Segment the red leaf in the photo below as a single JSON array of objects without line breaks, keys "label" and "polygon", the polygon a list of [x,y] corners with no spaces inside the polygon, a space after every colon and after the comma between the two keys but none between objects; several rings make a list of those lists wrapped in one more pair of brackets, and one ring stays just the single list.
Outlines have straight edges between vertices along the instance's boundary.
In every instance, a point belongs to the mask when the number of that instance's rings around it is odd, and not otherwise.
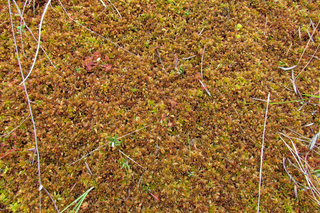
[{"label": "red leaf", "polygon": [[95,64],[93,60],[93,57],[86,57],[84,61],[84,65],[85,65],[87,71],[92,71],[93,67],[94,69]]},{"label": "red leaf", "polygon": [[101,53],[97,51],[93,53],[95,61],[96,60],[99,58],[101,58]]},{"label": "red leaf", "polygon": [[105,65],[104,66],[106,72],[107,70],[107,72],[111,70],[112,69],[112,65],[111,64],[107,64]]}]

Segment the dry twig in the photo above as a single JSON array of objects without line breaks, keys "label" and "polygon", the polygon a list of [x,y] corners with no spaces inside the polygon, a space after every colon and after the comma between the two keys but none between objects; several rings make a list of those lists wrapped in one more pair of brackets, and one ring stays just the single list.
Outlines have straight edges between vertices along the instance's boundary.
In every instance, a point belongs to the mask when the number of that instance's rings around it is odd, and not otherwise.
[{"label": "dry twig", "polygon": [[263,157],[264,150],[265,136],[266,125],[268,112],[269,106],[270,97],[270,93],[268,94],[267,103],[266,111],[265,115],[264,126],[262,139],[261,154],[260,163],[260,167],[259,184],[259,188],[258,203],[257,212],[259,213],[260,209],[261,190],[262,174]]}]

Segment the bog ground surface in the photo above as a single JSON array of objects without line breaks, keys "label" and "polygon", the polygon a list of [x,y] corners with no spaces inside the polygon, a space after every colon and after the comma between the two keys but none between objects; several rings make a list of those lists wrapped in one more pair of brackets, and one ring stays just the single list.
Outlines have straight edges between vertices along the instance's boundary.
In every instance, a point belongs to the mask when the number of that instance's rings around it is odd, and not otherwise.
[{"label": "bog ground surface", "polygon": [[[11,26],[8,2],[1,0],[0,29],[0,135],[0,209],[5,212],[39,212],[40,205],[43,212],[61,211],[78,198],[84,198],[79,212],[256,212],[258,206],[261,153],[262,142],[264,138],[260,207],[261,212],[314,212],[318,210],[313,194],[299,183],[308,186],[304,174],[300,174],[294,166],[295,159],[285,143],[296,145],[300,156],[308,154],[309,171],[316,181],[319,167],[318,143],[319,119],[319,42],[320,1],[267,1],[177,0],[69,1],[52,1],[45,14],[41,32],[41,46],[32,72],[28,76],[37,48],[38,31],[42,13],[46,5],[45,1],[27,1],[23,11],[24,1],[18,1],[17,5],[23,13],[24,23],[14,2],[9,1],[18,52],[25,79],[25,87],[28,94],[35,124],[38,152],[35,143],[35,133],[17,58]],[[267,105],[268,115],[264,126]],[[42,187],[39,194],[39,179]],[[267,104],[268,93],[271,101]]]}]

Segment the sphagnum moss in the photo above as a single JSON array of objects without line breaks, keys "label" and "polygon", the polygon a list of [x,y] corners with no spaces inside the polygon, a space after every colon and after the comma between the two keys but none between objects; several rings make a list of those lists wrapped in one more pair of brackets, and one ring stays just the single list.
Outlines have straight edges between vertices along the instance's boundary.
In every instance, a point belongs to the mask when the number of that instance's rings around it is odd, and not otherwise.
[{"label": "sphagnum moss", "polygon": [[[260,149],[263,124],[264,105],[256,100],[264,99],[269,91],[274,102],[285,102],[298,99],[292,91],[291,73],[278,69],[280,61],[289,65],[295,65],[305,47],[311,32],[318,20],[319,3],[287,1],[274,2],[245,1],[235,2],[209,1],[146,1],[114,2],[106,8],[97,1],[69,1],[63,3],[70,17],[116,43],[124,50],[69,20],[57,2],[53,2],[46,15],[42,40],[42,45],[58,69],[53,68],[44,54],[40,53],[35,69],[27,81],[38,131],[43,183],[55,200],[60,211],[93,186],[95,187],[85,198],[81,211],[88,212],[98,212],[118,210],[122,212],[135,211],[254,211],[257,206]],[[302,107],[299,102],[270,105],[266,140],[261,201],[261,210],[314,212],[317,208],[303,192],[299,191],[299,199],[295,197],[294,188],[283,168],[281,160],[288,152],[276,134],[288,128],[298,131],[305,122],[319,124],[314,103]],[[0,151],[1,173],[5,181],[2,188],[1,207],[10,211],[38,211],[37,170],[32,163],[33,152],[15,152],[5,155],[13,149],[24,150],[33,149],[31,122],[27,119],[24,124],[1,141]],[[18,73],[13,44],[8,14],[3,12],[3,27],[0,53],[1,103],[1,134],[8,132],[28,116],[23,90],[19,85],[21,78]],[[70,164],[101,145],[110,143],[105,136],[124,135],[149,124],[150,128],[134,133],[121,141],[121,151],[147,169],[144,171],[130,160],[130,170],[121,168],[127,158],[107,145],[75,164]],[[315,58],[296,81],[302,93],[315,94],[318,89],[317,83],[319,62]],[[27,32],[23,34],[24,54],[21,63],[26,72],[32,61],[35,42]],[[36,4],[34,16],[31,3],[25,10],[25,20],[35,32],[43,5]],[[313,39],[297,67],[302,69],[316,49],[319,35],[315,33]],[[42,193],[42,208],[48,211],[55,211],[50,198]],[[202,89],[197,77],[203,68],[201,81],[206,85],[211,97]],[[175,69],[175,55],[182,67],[183,74],[177,73]],[[303,133],[311,136],[312,130],[303,128]],[[14,26],[20,26],[17,15],[14,20]],[[86,57],[91,57],[91,65],[86,62]],[[88,172],[85,163],[90,167],[92,175]]]}]

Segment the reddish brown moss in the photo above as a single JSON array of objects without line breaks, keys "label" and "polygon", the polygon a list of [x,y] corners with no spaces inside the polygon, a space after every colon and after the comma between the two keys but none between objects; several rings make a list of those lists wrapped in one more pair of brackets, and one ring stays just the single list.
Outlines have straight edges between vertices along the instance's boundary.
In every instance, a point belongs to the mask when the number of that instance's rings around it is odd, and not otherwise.
[{"label": "reddish brown moss", "polygon": [[[42,45],[58,68],[52,67],[45,55],[41,51],[34,70],[27,83],[38,132],[43,184],[54,197],[60,211],[89,188],[94,186],[83,205],[82,212],[139,211],[216,211],[253,211],[257,205],[260,151],[265,105],[259,102],[253,102],[252,97],[265,99],[269,91],[273,102],[277,102],[298,99],[291,90],[290,73],[277,69],[279,65],[293,65],[297,62],[309,38],[307,30],[311,32],[310,17],[316,25],[319,18],[319,3],[302,1],[238,1],[234,2],[214,1],[159,1],[115,1],[114,4],[121,14],[122,18],[110,7],[104,8],[96,2],[68,1],[64,3],[72,17],[136,55],[130,54],[98,36],[87,31],[68,19],[61,7],[53,3],[53,9],[49,7],[42,36]],[[300,200],[295,198],[293,187],[282,167],[282,158],[288,154],[277,133],[288,127],[310,137],[313,129],[300,128],[305,122],[319,124],[319,118],[310,114],[318,108],[310,103],[297,113],[300,103],[270,106],[267,128],[261,209],[279,211],[315,211],[316,207],[305,194],[299,192]],[[30,119],[7,138],[1,138],[0,154],[5,154],[14,149],[23,152],[13,152],[0,159],[0,167],[4,181],[0,182],[1,193],[0,207],[20,212],[38,208],[37,174],[36,165],[30,163],[34,154],[26,150],[34,147],[32,126]],[[15,55],[8,14],[3,12],[0,19],[4,21],[1,33],[0,57],[1,101],[0,134],[10,131],[28,116],[26,100],[20,83],[21,79]],[[319,60],[313,60],[297,81],[302,93],[314,94],[318,90]],[[102,144],[108,144],[108,137],[121,136],[148,125],[145,129],[121,139],[122,145],[113,149],[107,145],[78,163],[70,164]],[[35,48],[35,41],[26,33],[23,40],[25,54],[22,58],[22,66],[27,74]],[[301,69],[306,64],[320,40],[318,31],[297,68]],[[34,16],[31,8],[27,8],[25,17],[34,32],[40,19],[40,7]],[[203,80],[213,97],[208,96],[198,80],[204,47]],[[118,150],[119,148],[147,170],[128,160],[130,168],[122,168],[121,159],[127,159]],[[49,198],[42,192],[42,207],[50,212],[55,210]],[[179,75],[175,68],[175,54],[178,58],[178,69],[184,70]],[[86,167],[85,161],[92,172],[92,176]],[[18,24],[19,18],[15,17],[14,23]],[[301,36],[297,31],[301,25]],[[182,59],[195,55],[187,60]]]}]

